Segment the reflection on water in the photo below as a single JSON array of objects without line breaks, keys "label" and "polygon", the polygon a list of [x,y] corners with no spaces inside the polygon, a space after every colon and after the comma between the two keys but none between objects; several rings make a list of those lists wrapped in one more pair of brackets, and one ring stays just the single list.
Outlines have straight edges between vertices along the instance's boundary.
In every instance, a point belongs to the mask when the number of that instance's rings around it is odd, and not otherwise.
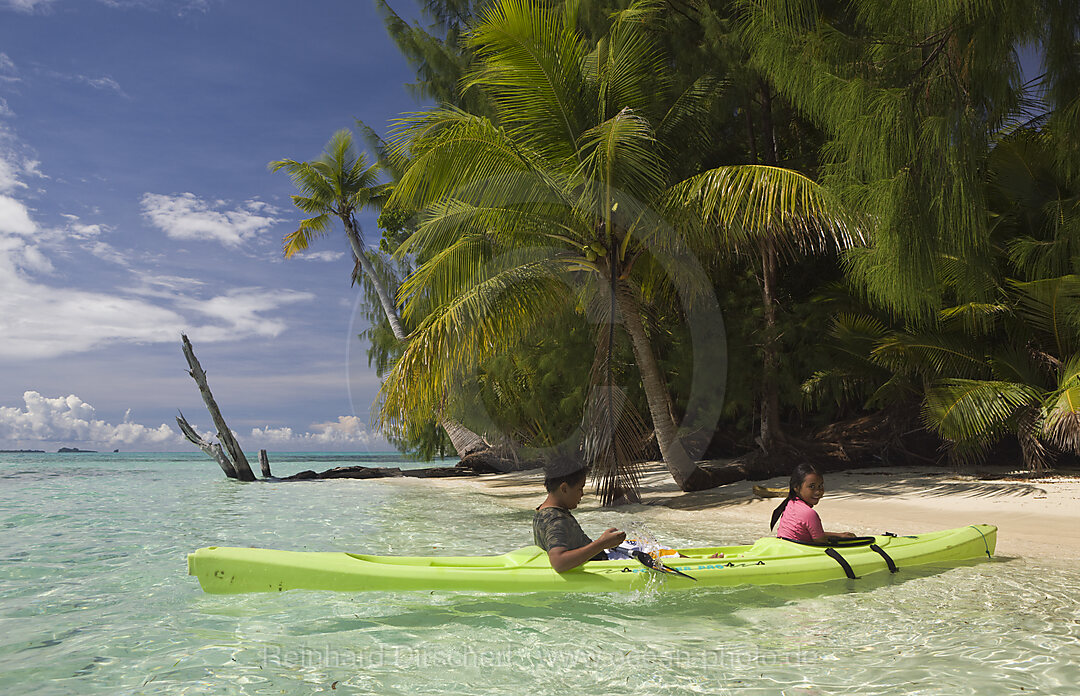
[{"label": "reflection on water", "polygon": [[[223,480],[213,463],[200,456],[80,456],[78,463],[38,454],[40,461],[0,463],[0,602],[0,617],[9,628],[0,639],[0,692],[53,694],[178,693],[308,694],[313,692],[399,694],[675,694],[708,693],[863,694],[1068,693],[1080,679],[1080,573],[1071,567],[1016,559],[910,569],[814,586],[711,588],[666,593],[657,578],[657,588],[629,594],[491,596],[467,593],[376,593],[347,595],[311,592],[230,596],[206,596],[186,574],[185,553],[201,546],[220,544],[404,554],[500,553],[529,543],[531,512],[509,509],[474,493],[363,481],[245,485]],[[744,542],[750,529],[732,529],[730,539],[695,538],[692,530],[645,521],[649,531],[672,545]],[[587,530],[620,523],[616,513],[590,512],[582,516]],[[38,467],[61,475],[11,477]]]}]

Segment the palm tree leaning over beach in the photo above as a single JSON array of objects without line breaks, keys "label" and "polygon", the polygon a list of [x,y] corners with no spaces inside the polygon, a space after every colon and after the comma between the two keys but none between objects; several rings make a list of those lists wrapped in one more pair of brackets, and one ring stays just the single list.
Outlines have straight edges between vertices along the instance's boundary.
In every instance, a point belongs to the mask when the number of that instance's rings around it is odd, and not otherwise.
[{"label": "palm tree leaning over beach", "polygon": [[[313,217],[302,219],[297,229],[283,239],[284,254],[287,259],[307,249],[313,240],[327,235],[332,230],[335,218],[341,222],[355,259],[353,276],[358,277],[357,269],[361,270],[377,294],[387,320],[396,339],[405,344],[409,339],[398,312],[392,292],[374,266],[365,248],[360,224],[356,219],[356,213],[366,208],[381,208],[389,190],[389,185],[379,183],[379,163],[369,163],[365,155],[356,153],[350,132],[344,129],[335,133],[328,142],[321,157],[313,161],[277,160],[268,165],[272,172],[284,170],[289,174],[300,193],[291,197],[297,208]],[[488,447],[483,439],[456,421],[444,415],[439,420],[459,455]]]},{"label": "palm tree leaning over beach", "polygon": [[848,242],[843,219],[825,191],[795,171],[756,165],[713,168],[681,181],[673,173],[683,161],[705,150],[707,113],[719,86],[704,77],[681,94],[674,93],[669,66],[647,32],[660,6],[641,2],[616,15],[608,35],[592,46],[574,31],[573,3],[562,9],[518,0],[500,0],[483,11],[470,38],[479,60],[465,87],[484,91],[496,114],[495,121],[447,106],[407,116],[400,122],[390,143],[409,164],[387,204],[421,212],[418,228],[397,251],[426,259],[400,288],[404,319],[423,316],[403,354],[383,383],[379,416],[381,426],[392,429],[438,404],[443,385],[520,340],[539,317],[566,303],[613,305],[630,339],[662,456],[676,483],[686,491],[708,483],[679,440],[672,401],[649,336],[645,290],[689,294],[711,292],[704,273],[690,290],[678,275],[694,269],[676,260],[686,252],[729,253],[767,234],[790,245],[813,247]]}]

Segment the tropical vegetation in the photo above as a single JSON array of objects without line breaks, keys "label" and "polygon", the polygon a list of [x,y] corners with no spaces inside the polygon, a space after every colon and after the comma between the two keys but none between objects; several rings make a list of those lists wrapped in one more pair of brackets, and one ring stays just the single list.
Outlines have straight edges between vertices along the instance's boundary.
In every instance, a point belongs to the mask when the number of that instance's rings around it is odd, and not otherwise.
[{"label": "tropical vegetation", "polygon": [[[1039,471],[1077,461],[1080,432],[1080,7],[1054,0],[932,2],[928,0],[638,0],[428,0],[425,26],[408,23],[380,0],[388,32],[417,71],[414,92],[434,105],[396,119],[384,137],[359,123],[374,161],[355,153],[348,133],[335,134],[320,160],[272,162],[292,176],[300,193],[294,200],[310,216],[284,242],[288,256],[341,222],[359,265],[373,325],[363,334],[381,378],[377,423],[399,447],[427,456],[447,447],[442,424],[463,425],[525,458],[571,449],[597,467],[604,500],[633,499],[637,461],[661,457],[684,490],[717,483],[699,460],[751,453],[763,474],[788,467],[793,456],[825,459],[828,465],[925,460],[966,466],[997,457]],[[381,209],[379,249],[364,244],[353,213],[364,205]],[[850,438],[862,428],[874,434],[855,455]]]}]

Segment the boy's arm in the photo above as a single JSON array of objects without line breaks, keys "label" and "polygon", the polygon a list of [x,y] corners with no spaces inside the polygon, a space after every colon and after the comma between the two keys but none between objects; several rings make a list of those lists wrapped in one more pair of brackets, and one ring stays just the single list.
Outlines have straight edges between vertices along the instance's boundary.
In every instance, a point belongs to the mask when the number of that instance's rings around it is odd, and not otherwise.
[{"label": "boy's arm", "polygon": [[548,552],[549,560],[553,568],[557,572],[562,573],[577,567],[588,561],[600,552],[617,546],[625,540],[625,532],[620,532],[614,528],[608,528],[599,538],[584,546],[574,549],[569,549],[560,546],[551,548]]}]

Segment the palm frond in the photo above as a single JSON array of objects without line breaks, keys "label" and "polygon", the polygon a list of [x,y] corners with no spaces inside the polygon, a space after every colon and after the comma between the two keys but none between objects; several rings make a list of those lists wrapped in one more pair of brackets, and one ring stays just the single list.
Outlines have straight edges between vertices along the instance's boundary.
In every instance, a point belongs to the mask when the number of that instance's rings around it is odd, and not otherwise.
[{"label": "palm frond", "polygon": [[1048,396],[1043,405],[1043,419],[1042,432],[1051,443],[1062,450],[1080,454],[1080,355],[1074,355],[1066,362],[1059,378],[1057,389]]},{"label": "palm frond", "polygon": [[945,327],[958,327],[972,337],[980,337],[989,335],[994,331],[1001,318],[1009,314],[1009,309],[1004,303],[970,302],[945,308],[939,312],[940,319]]},{"label": "palm frond", "polygon": [[524,149],[504,132],[486,120],[460,113],[451,109],[439,109],[399,121],[395,130],[394,147],[412,153],[412,164],[395,188],[389,205],[404,205],[407,209],[420,210],[447,197],[463,198],[468,193],[467,203],[480,206],[505,206],[508,202],[521,205],[533,200],[548,203],[560,200],[566,187],[559,173],[551,169],[537,154]]},{"label": "palm frond", "polygon": [[830,248],[848,248],[863,241],[862,232],[842,206],[827,190],[804,175],[788,169],[761,165],[741,165],[713,169],[685,180],[672,188],[666,202],[672,209],[684,208],[704,224],[690,227],[706,243],[721,240],[733,246],[771,237],[791,247],[808,251],[820,251]]},{"label": "palm frond", "polygon": [[416,231],[394,252],[399,257],[409,254],[429,254],[445,248],[466,235],[484,234],[501,243],[539,246],[546,245],[577,249],[588,240],[584,232],[574,226],[574,221],[566,215],[558,215],[566,210],[560,206],[545,205],[541,202],[527,203],[522,208],[509,204],[505,206],[478,206],[453,198],[446,198],[425,209]]},{"label": "palm frond", "polygon": [[480,19],[470,36],[469,44],[476,52],[479,65],[464,81],[464,89],[482,87],[495,107],[499,122],[519,141],[527,144],[551,161],[576,162],[578,138],[592,120],[596,107],[582,99],[584,84],[583,66],[588,49],[573,29],[565,25],[560,9],[555,6],[538,5],[528,0],[497,0],[480,12]]},{"label": "palm frond", "polygon": [[1077,346],[1077,338],[1080,328],[1080,276],[1067,275],[1059,277],[1026,282],[1010,281],[1009,286],[1016,295],[1016,313],[1030,327],[1035,330],[1046,343],[1045,347],[1060,356],[1071,354]]},{"label": "palm frond", "polygon": [[928,333],[914,334],[903,332],[892,332],[880,342],[873,352],[874,361],[894,371],[920,375],[933,379],[957,376],[964,376],[976,378],[989,376],[985,358],[975,351],[971,345],[961,337],[943,333]]},{"label": "palm frond", "polygon": [[926,426],[953,444],[952,457],[962,460],[976,456],[992,443],[1015,428],[1021,410],[1039,404],[1041,395],[1038,389],[1013,382],[951,379],[938,382],[928,391],[923,405],[922,416]]},{"label": "palm frond", "polygon": [[995,348],[991,354],[989,362],[994,379],[1020,383],[1042,388],[1047,387],[1052,378],[1049,373],[1046,362],[1033,353],[1031,349],[1025,346],[1006,344]]},{"label": "palm frond", "polygon": [[[285,170],[298,190],[302,192],[305,199],[324,201],[324,205],[331,205],[335,197],[335,193],[332,184],[322,172],[310,162],[300,162],[293,160],[279,160],[269,163],[268,168],[273,172]],[[304,209],[308,212],[312,211]]]},{"label": "palm frond", "polygon": [[610,194],[613,190],[636,199],[646,201],[653,200],[662,189],[666,178],[666,166],[659,154],[649,121],[624,108],[618,114],[583,133],[581,138],[582,174],[579,178],[589,183],[600,184],[601,190],[592,197],[608,209],[615,203]]},{"label": "palm frond", "polygon": [[625,10],[615,13],[613,22],[606,36],[602,37],[590,58],[595,67],[592,78],[598,89],[600,110],[596,117],[603,121],[626,108],[648,116],[660,116],[652,112],[661,101],[656,97],[669,91],[671,85],[670,66],[647,30],[656,20],[662,8],[658,2],[636,2]]},{"label": "palm frond", "polygon": [[307,249],[312,241],[329,233],[331,222],[330,214],[323,214],[312,218],[308,218],[301,221],[297,230],[285,236],[283,240],[284,255],[287,259]]},{"label": "palm frond", "polygon": [[871,316],[846,313],[841,313],[833,319],[829,332],[834,340],[832,346],[845,356],[838,366],[816,372],[801,385],[801,391],[809,403],[815,406],[830,400],[840,406],[851,405],[864,406],[877,395],[884,397],[881,387],[890,382],[891,371],[872,360],[873,351],[888,334],[889,330],[881,321]]},{"label": "palm frond", "polygon": [[506,269],[474,285],[452,301],[435,308],[411,334],[409,344],[381,387],[378,420],[380,425],[392,430],[397,423],[407,421],[412,413],[439,412],[444,388],[487,358],[511,347],[525,335],[536,318],[563,304],[569,296],[568,289],[556,263],[547,258]]},{"label": "palm frond", "polygon": [[596,482],[596,489],[602,506],[608,506],[619,498],[639,503],[639,482],[643,469],[641,463],[642,453],[652,432],[621,388],[614,384],[594,384],[590,390],[582,423],[585,435],[583,446],[585,459]]},{"label": "palm frond", "polygon": [[409,164],[408,159],[401,156],[400,152],[395,150],[372,128],[359,119],[356,122],[365,143],[370,150],[375,154],[376,160],[383,171],[388,173],[394,181],[399,180]]},{"label": "palm frond", "polygon": [[417,302],[415,298],[422,296],[437,305],[451,300],[473,284],[492,274],[491,262],[497,248],[489,237],[482,234],[466,234],[436,253],[416,269],[401,286],[399,300],[404,307],[403,316],[412,322],[427,310],[428,302]]},{"label": "palm frond", "polygon": [[678,139],[684,141],[687,152],[703,151],[712,140],[710,113],[720,98],[725,84],[707,73],[696,80],[674,100],[656,127],[656,138],[659,143],[671,143]]}]

